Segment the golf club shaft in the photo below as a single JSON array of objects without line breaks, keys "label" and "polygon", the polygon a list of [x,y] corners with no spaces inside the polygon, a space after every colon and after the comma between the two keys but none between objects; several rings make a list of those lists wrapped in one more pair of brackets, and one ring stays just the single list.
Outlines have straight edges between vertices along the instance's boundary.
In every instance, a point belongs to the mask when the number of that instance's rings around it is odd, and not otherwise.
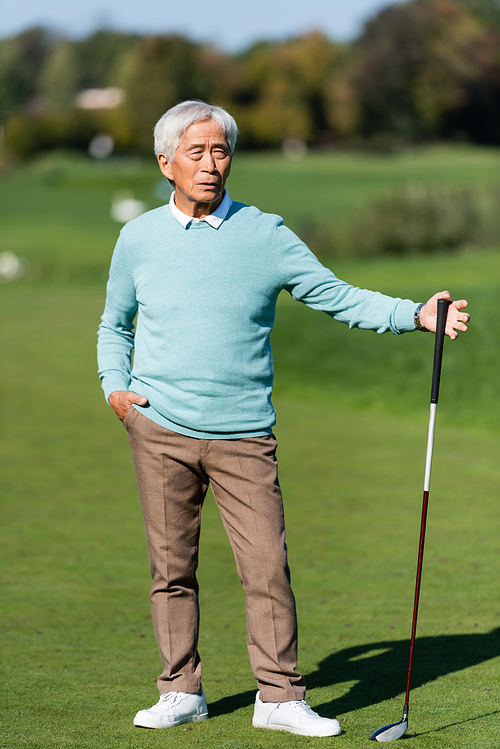
[{"label": "golf club shaft", "polygon": [[437,320],[431,392],[431,400],[424,482],[424,486],[417,570],[411,635],[410,652],[404,713],[408,715],[408,709],[414,647],[418,612],[425,536],[429,494],[437,405],[438,401],[445,330],[449,302],[443,299],[438,299]]}]

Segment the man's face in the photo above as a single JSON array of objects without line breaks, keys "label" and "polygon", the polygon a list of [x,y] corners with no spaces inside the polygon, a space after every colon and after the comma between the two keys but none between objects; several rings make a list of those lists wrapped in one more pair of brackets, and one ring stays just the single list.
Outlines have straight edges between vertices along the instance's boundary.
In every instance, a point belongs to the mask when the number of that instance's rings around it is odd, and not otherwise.
[{"label": "man's face", "polygon": [[158,163],[163,174],[175,183],[175,201],[178,208],[189,216],[202,217],[211,213],[216,209],[222,200],[226,181],[230,171],[231,163],[230,149],[224,134],[219,125],[212,120],[207,120],[192,124],[186,131],[176,151],[172,163],[162,153],[158,157]]}]

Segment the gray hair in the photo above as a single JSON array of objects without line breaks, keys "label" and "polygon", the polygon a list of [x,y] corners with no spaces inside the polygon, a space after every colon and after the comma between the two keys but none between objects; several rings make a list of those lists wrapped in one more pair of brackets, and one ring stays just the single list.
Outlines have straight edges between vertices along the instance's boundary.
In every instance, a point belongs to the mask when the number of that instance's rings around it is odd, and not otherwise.
[{"label": "gray hair", "polygon": [[156,155],[163,154],[172,162],[176,151],[187,129],[193,124],[201,121],[212,120],[218,124],[225,135],[232,155],[235,147],[238,131],[235,120],[230,114],[220,107],[197,100],[181,102],[167,111],[157,123],[154,129],[154,151]]}]

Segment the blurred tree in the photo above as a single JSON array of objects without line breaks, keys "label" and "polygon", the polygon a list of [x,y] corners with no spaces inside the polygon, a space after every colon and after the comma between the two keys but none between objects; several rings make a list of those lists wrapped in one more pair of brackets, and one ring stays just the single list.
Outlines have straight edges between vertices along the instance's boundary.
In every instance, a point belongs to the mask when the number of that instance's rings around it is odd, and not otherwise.
[{"label": "blurred tree", "polygon": [[166,110],[183,99],[211,98],[207,78],[207,71],[202,69],[200,47],[178,35],[146,37],[132,51],[124,62],[122,82],[126,95],[125,110],[133,128],[135,146],[143,153],[150,153],[152,146],[152,130],[155,123]]},{"label": "blurred tree", "polygon": [[46,120],[45,116],[39,117],[34,117],[22,112],[19,112],[11,116],[6,122],[4,136],[4,142],[8,151],[13,154],[22,159],[28,158],[37,153],[55,148],[57,144],[57,130],[54,126],[54,123]]},{"label": "blurred tree", "polygon": [[314,31],[292,40],[279,43],[259,43],[250,48],[239,60],[242,73],[242,85],[235,95],[243,131],[242,141],[245,146],[278,146],[287,138],[298,138],[309,143],[317,143],[329,137],[330,131],[327,110],[327,98],[328,82],[335,68],[339,56],[338,47],[319,32]]},{"label": "blurred tree", "polygon": [[497,31],[500,31],[500,0],[454,0],[456,4],[462,6],[468,10],[486,26]]},{"label": "blurred tree", "polygon": [[486,32],[481,39],[481,43],[476,46],[473,52],[473,61],[481,73],[478,77],[465,83],[463,98],[457,105],[446,112],[442,119],[440,134],[444,139],[465,139],[482,145],[500,145],[500,33],[491,30]]},{"label": "blurred tree", "polygon": [[226,107],[232,110],[242,88],[243,83],[241,66],[236,58],[220,51],[210,46],[200,46],[198,54],[198,82],[201,90],[205,92],[204,96],[213,103]]},{"label": "blurred tree", "polygon": [[[485,144],[500,144],[500,0],[411,0],[386,7],[368,23],[359,39],[351,45],[337,45],[317,30],[286,41],[257,43],[240,55],[229,55],[208,45],[199,45],[178,35],[146,37],[103,29],[81,40],[69,40],[54,36],[44,29],[34,29],[0,42],[0,121],[6,123],[6,141],[14,151],[27,155],[51,147],[87,148],[89,138],[99,132],[109,132],[115,139],[117,152],[151,153],[153,124],[171,105],[188,98],[199,98],[225,107],[236,117],[240,130],[239,146],[245,148],[280,147],[287,138],[295,147],[294,155],[303,152],[303,143],[319,146],[341,140],[387,147],[437,138],[466,139]],[[124,102],[112,110],[83,112],[75,108],[75,94],[83,88],[123,87]]]},{"label": "blurred tree", "polygon": [[78,63],[75,44],[66,40],[61,40],[52,46],[46,57],[44,66],[42,67],[38,89],[45,103],[52,109],[61,111],[71,108],[74,103],[74,99],[79,87],[79,77]]},{"label": "blurred tree", "polygon": [[121,75],[121,67],[125,56],[137,46],[141,40],[140,35],[128,34],[102,29],[75,44],[75,52],[77,57],[79,73],[78,85],[80,89],[114,86],[119,83]]},{"label": "blurred tree", "polygon": [[466,86],[480,77],[481,72],[473,53],[483,39],[484,31],[468,12],[447,0],[413,0],[404,4],[387,7],[366,25],[364,32],[353,48],[350,78],[354,98],[358,104],[358,132],[362,137],[388,142],[414,142],[435,137],[440,131],[441,117],[448,111],[462,104],[466,96]]},{"label": "blurred tree", "polygon": [[0,40],[0,122],[4,120],[38,93],[39,73],[52,43],[52,35],[43,28],[34,28],[9,39]]},{"label": "blurred tree", "polygon": [[106,113],[83,111],[75,108],[65,111],[48,110],[36,116],[21,111],[8,119],[5,126],[5,133],[4,142],[8,151],[20,158],[25,159],[42,152],[57,149],[87,151],[89,143],[94,136],[107,130],[106,123]]},{"label": "blurred tree", "polygon": [[343,56],[335,73],[329,80],[326,93],[326,111],[328,124],[338,140],[345,141],[353,140],[356,136],[361,116],[360,104],[355,88],[352,84],[350,72],[351,60],[348,49]]}]

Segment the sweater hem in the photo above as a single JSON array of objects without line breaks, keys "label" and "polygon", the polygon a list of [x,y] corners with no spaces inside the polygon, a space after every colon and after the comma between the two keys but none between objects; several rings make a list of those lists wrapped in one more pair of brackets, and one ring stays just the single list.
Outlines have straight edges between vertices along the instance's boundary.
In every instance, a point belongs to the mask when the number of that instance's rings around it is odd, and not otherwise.
[{"label": "sweater hem", "polygon": [[262,428],[254,430],[245,430],[233,432],[224,432],[197,430],[176,423],[165,417],[150,405],[142,407],[133,403],[133,407],[140,413],[155,423],[170,431],[189,437],[197,439],[220,440],[232,440],[273,435],[272,427]]}]

